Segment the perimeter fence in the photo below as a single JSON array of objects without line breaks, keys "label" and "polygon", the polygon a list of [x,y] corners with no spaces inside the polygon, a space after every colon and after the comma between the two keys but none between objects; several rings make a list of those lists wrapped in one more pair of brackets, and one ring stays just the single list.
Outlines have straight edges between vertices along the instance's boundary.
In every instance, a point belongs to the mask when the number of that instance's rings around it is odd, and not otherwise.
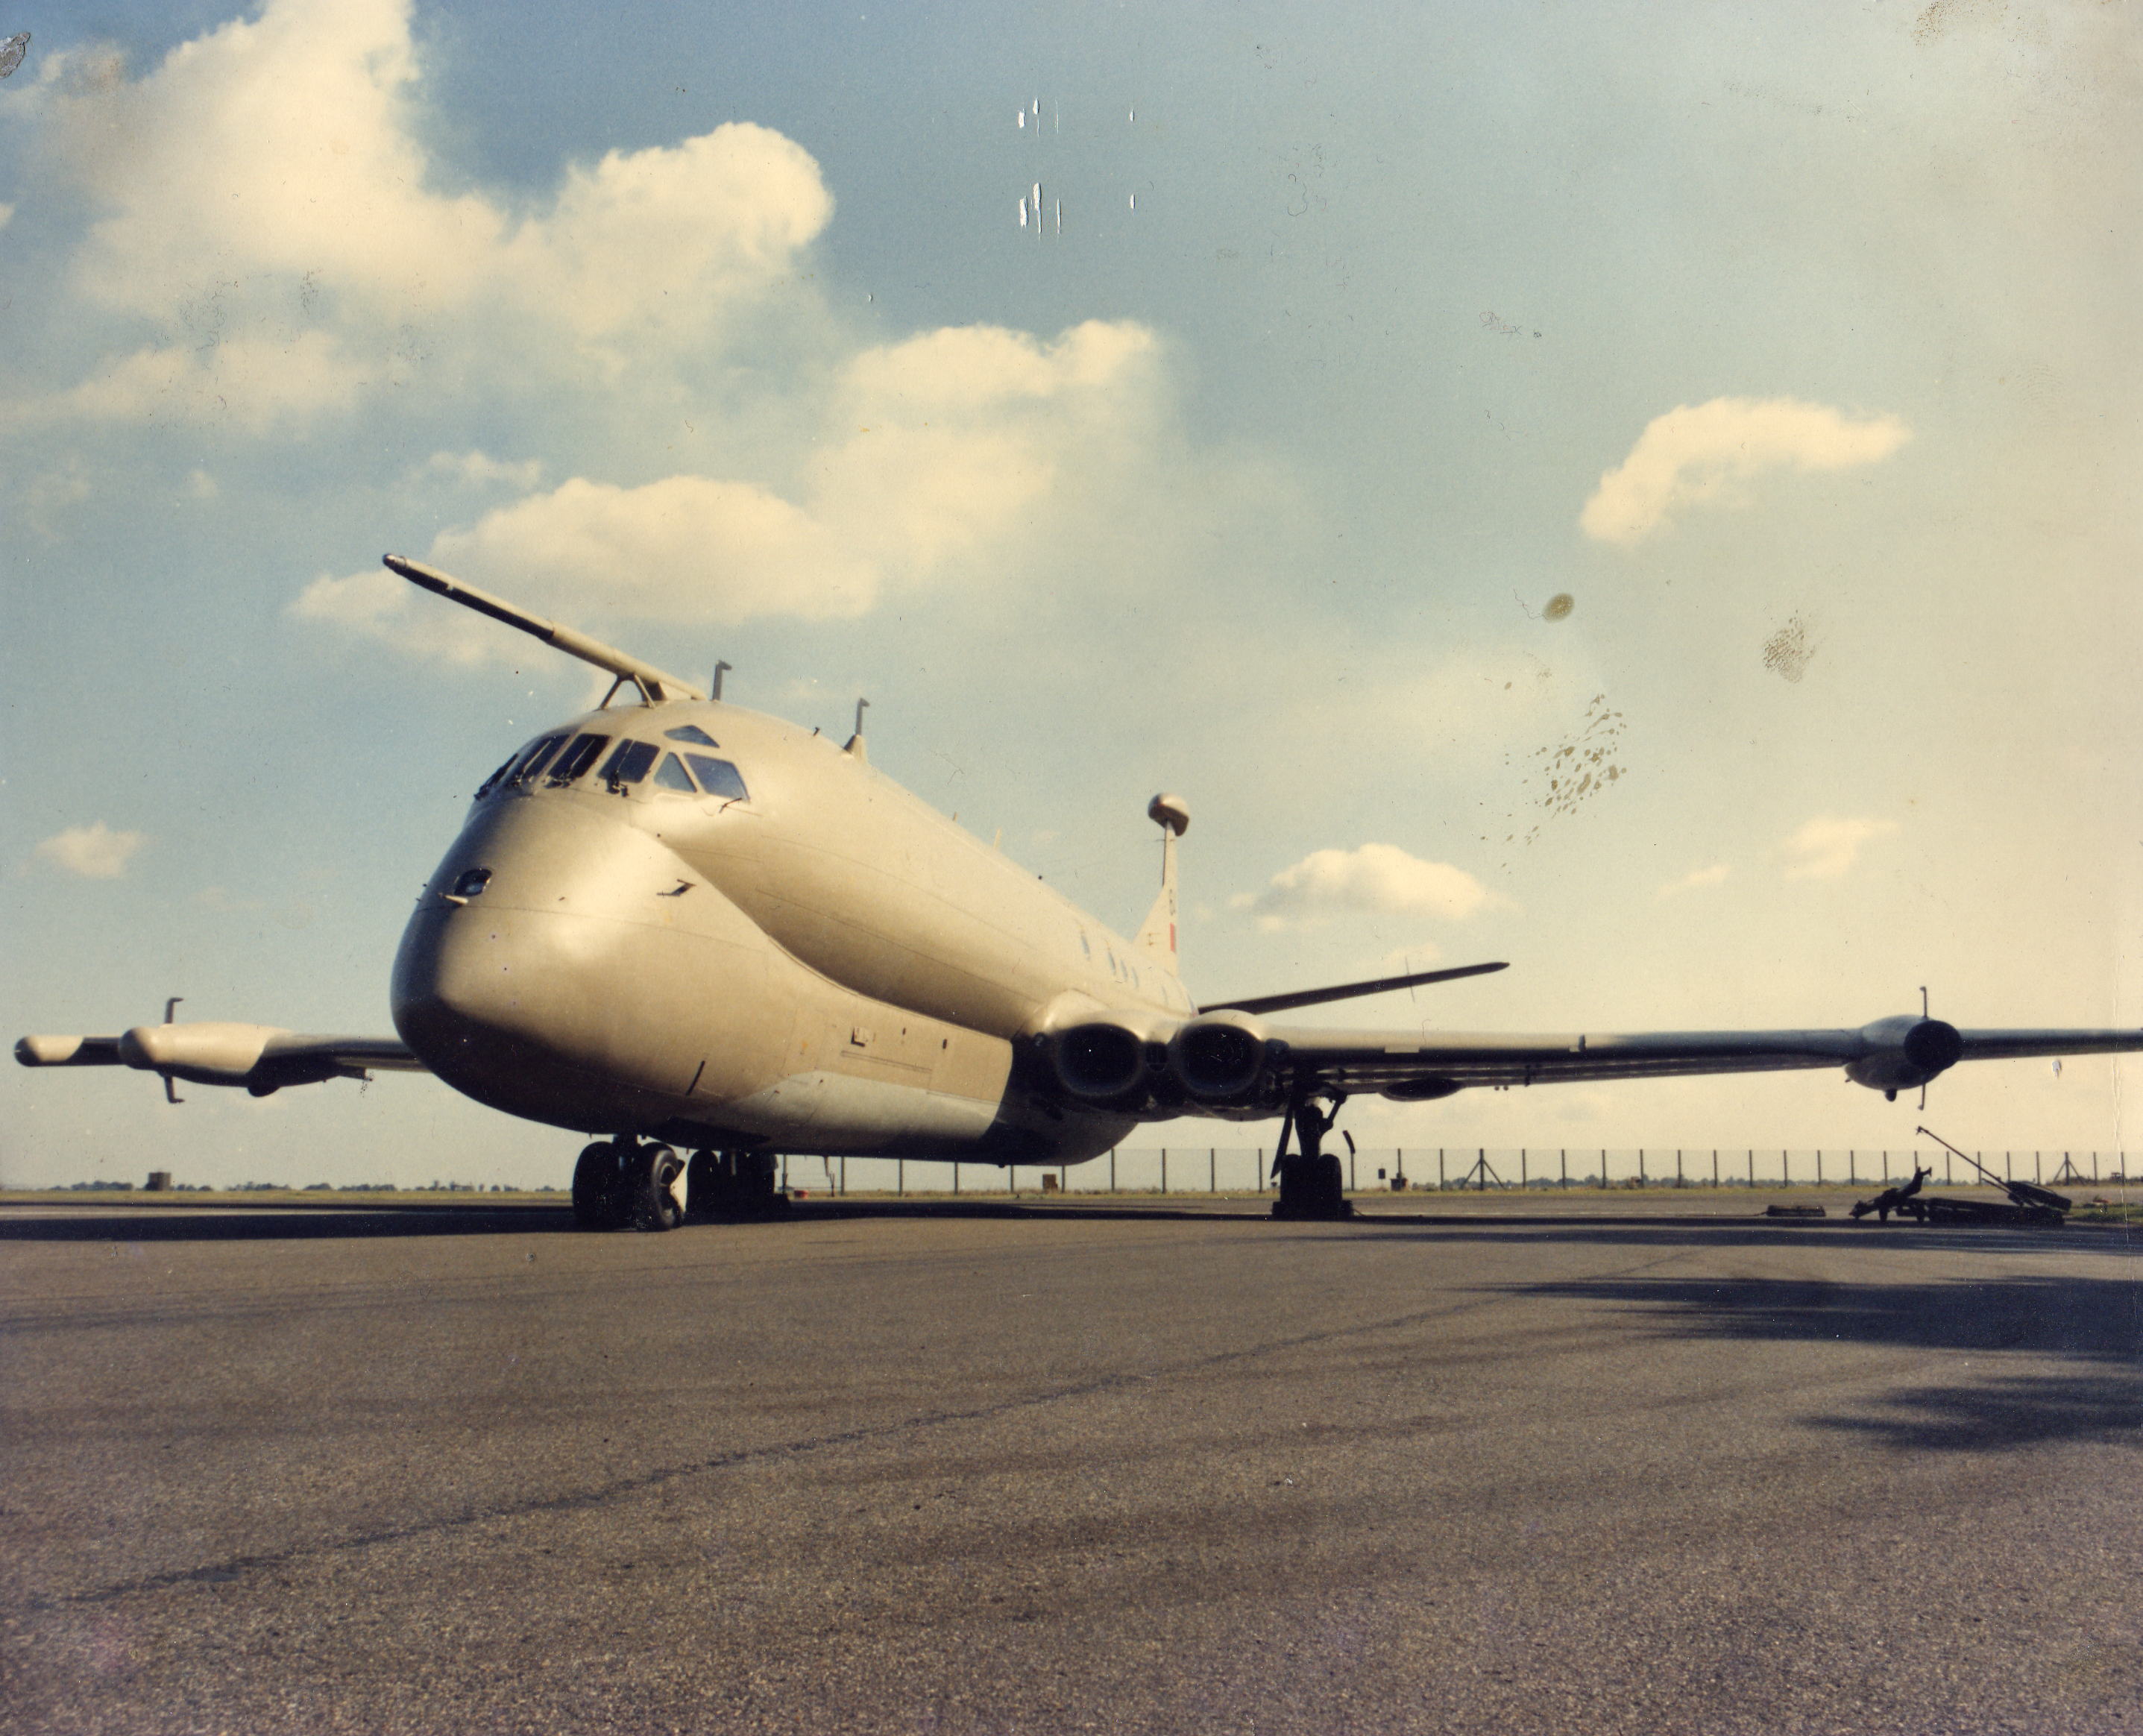
[{"label": "perimeter fence", "polygon": [[[1982,1180],[1971,1167],[1943,1149],[1601,1148],[1364,1147],[1339,1155],[1349,1191],[1459,1191],[1730,1188],[1766,1189],[1880,1186],[1909,1180],[1916,1168],[1929,1169],[1939,1186],[1970,1186]],[[943,1161],[791,1155],[782,1159],[782,1185],[806,1193],[1049,1194],[1249,1194],[1272,1189],[1270,1147],[1120,1148],[1086,1164],[1042,1168]],[[2126,1183],[2127,1160],[2121,1152],[2019,1150],[1972,1153],[1994,1176],[2057,1187]]]}]

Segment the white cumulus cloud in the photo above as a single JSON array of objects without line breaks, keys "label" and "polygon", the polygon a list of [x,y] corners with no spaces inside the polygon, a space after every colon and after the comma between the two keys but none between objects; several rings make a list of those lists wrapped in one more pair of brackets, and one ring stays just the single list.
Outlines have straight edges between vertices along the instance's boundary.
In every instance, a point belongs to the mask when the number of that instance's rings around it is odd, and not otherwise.
[{"label": "white cumulus cloud", "polygon": [[[1019,547],[1047,537],[1053,514],[1080,509],[1097,476],[1149,450],[1149,443],[1126,438],[1126,426],[1147,420],[1156,393],[1153,334],[1137,324],[1086,322],[1049,343],[998,328],[945,329],[853,356],[827,408],[827,427],[798,502],[757,483],[681,474],[632,487],[577,477],[438,534],[423,558],[455,576],[569,621],[597,614],[723,625],[771,616],[826,620],[866,613],[886,588],[919,587],[1017,568]],[[511,652],[497,631],[441,621],[436,606],[388,573],[371,571],[314,581],[292,606],[298,616],[341,625],[416,651],[463,662]],[[434,456],[433,468],[470,478],[503,477],[511,469],[475,453]]]},{"label": "white cumulus cloud", "polygon": [[440,477],[472,487],[486,487],[497,484],[533,490],[542,478],[544,466],[540,459],[514,461],[496,459],[480,449],[461,453],[441,451],[433,453],[416,473],[420,477]]},{"label": "white cumulus cloud", "polygon": [[1811,819],[1784,843],[1784,872],[1788,878],[1829,879],[1842,878],[1854,867],[1864,846],[1873,839],[1898,832],[1897,822],[1880,819],[1824,815]]},{"label": "white cumulus cloud", "polygon": [[125,873],[131,859],[147,840],[145,833],[114,829],[101,820],[90,824],[70,827],[40,842],[35,848],[36,856],[67,871],[87,878],[105,879],[117,878]]},{"label": "white cumulus cloud", "polygon": [[594,378],[709,349],[742,311],[786,279],[832,213],[832,200],[810,154],[776,131],[747,123],[566,169],[551,200],[530,211],[478,191],[442,191],[422,137],[408,0],[267,0],[256,17],[233,20],[180,46],[139,79],[94,55],[62,59],[27,112],[49,162],[102,214],[71,264],[73,287],[86,307],[160,335],[116,348],[81,385],[18,403],[20,414],[143,420],[169,413],[265,432],[290,418],[344,409],[364,394],[403,383],[420,363],[435,390],[447,373],[433,358],[450,346],[458,373],[520,378],[576,368]]},{"label": "white cumulus cloud", "polygon": [[1719,863],[1694,870],[1660,888],[1657,897],[1665,898],[1685,892],[1719,884],[1729,878],[1732,871],[1730,863]]},{"label": "white cumulus cloud", "polygon": [[1423,916],[1456,921],[1508,903],[1463,870],[1451,864],[1423,860],[1393,845],[1369,842],[1353,850],[1319,849],[1276,875],[1261,893],[1240,896],[1232,903],[1254,914],[1260,927],[1270,930],[1352,913]]},{"label": "white cumulus cloud", "polygon": [[1621,465],[1606,472],[1580,515],[1581,528],[1597,540],[1628,547],[1642,541],[1695,503],[1737,497],[1730,492],[1749,479],[1772,470],[1829,471],[1872,463],[1889,457],[1911,437],[1908,425],[1893,414],[1857,418],[1830,407],[1788,398],[1721,398],[1666,412],[1649,423]]}]

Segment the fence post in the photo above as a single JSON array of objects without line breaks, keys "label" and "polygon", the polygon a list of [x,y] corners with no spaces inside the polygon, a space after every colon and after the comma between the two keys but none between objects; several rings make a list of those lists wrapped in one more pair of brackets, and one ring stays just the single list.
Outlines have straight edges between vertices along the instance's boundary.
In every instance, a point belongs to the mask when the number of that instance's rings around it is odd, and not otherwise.
[{"label": "fence post", "polygon": [[1645,1148],[1638,1148],[1637,1175],[1638,1186],[1641,1190],[1646,1185],[1646,1180],[1645,1163],[1646,1154]]},{"label": "fence post", "polygon": [[1684,1186],[1683,1162],[1683,1155],[1681,1148],[1675,1148],[1675,1184],[1678,1189]]},{"label": "fence post", "polygon": [[960,1163],[955,1160],[953,1168],[953,1193],[957,1196],[960,1191]]},{"label": "fence post", "polygon": [[1255,1149],[1255,1189],[1259,1195],[1262,1194],[1266,1167],[1263,1160],[1262,1147]]},{"label": "fence post", "polygon": [[1600,1186],[1604,1192],[1610,1185],[1607,1160],[1607,1150],[1603,1147],[1600,1153]]},{"label": "fence post", "polygon": [[1525,1189],[1528,1185],[1527,1148],[1521,1148],[1521,1181],[1522,1191]]},{"label": "fence post", "polygon": [[1356,1153],[1350,1148],[1348,1162],[1348,1171],[1349,1175],[1348,1192],[1352,1193],[1357,1191],[1356,1180]]},{"label": "fence post", "polygon": [[1716,1189],[1720,1185],[1719,1150],[1715,1147],[1712,1151],[1712,1160],[1714,1173],[1714,1186]]},{"label": "fence post", "polygon": [[1160,1193],[1165,1196],[1168,1191],[1167,1169],[1167,1148],[1161,1148],[1160,1159]]},{"label": "fence post", "polygon": [[1113,1195],[1117,1190],[1116,1151],[1112,1146],[1109,1154],[1110,1192]]},{"label": "fence post", "polygon": [[1753,1148],[1748,1151],[1748,1185],[1752,1189],[1755,1185],[1754,1171]]},{"label": "fence post", "polygon": [[1438,1190],[1443,1190],[1446,1185],[1445,1162],[1445,1148],[1438,1148]]},{"label": "fence post", "polygon": [[1815,1153],[1815,1184],[1819,1187],[1823,1185],[1822,1151],[1819,1147]]},{"label": "fence post", "polygon": [[1209,1148],[1209,1194],[1217,1193],[1217,1148]]},{"label": "fence post", "polygon": [[1568,1184],[1566,1154],[1566,1148],[1561,1148],[1558,1151],[1559,1165],[1559,1187],[1566,1190]]},{"label": "fence post", "polygon": [[896,1190],[897,1197],[904,1197],[904,1159],[897,1160],[896,1169]]}]

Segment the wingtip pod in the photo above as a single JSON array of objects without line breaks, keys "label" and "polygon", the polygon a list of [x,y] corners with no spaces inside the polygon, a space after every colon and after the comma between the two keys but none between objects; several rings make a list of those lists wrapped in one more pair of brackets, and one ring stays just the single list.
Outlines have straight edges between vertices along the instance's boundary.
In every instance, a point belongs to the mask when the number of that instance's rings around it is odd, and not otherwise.
[{"label": "wingtip pod", "polygon": [[27,1035],[18,1039],[13,1048],[17,1064],[28,1067],[119,1065],[118,1038],[63,1035]]},{"label": "wingtip pod", "polygon": [[1904,1015],[1873,1021],[1859,1032],[1868,1051],[1847,1063],[1846,1074],[1856,1084],[1890,1093],[1924,1086],[1962,1059],[1966,1047],[1961,1033],[1948,1022],[1921,1016]]}]

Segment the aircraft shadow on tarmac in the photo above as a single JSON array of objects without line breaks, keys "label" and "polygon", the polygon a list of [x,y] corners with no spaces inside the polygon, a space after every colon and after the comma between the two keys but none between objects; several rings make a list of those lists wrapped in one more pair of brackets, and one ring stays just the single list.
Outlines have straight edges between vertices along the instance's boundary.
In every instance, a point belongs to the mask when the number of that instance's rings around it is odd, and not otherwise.
[{"label": "aircraft shadow on tarmac", "polygon": [[1984,1358],[2009,1354],[2063,1358],[2080,1366],[2061,1372],[1992,1373],[1981,1382],[1901,1386],[1879,1400],[1879,1414],[1812,1416],[1811,1424],[1861,1436],[1901,1452],[2001,1451],[2064,1441],[2136,1445],[2143,1412],[2142,1333],[2132,1279],[2037,1274],[1919,1283],[1823,1283],[1804,1280],[1611,1279],[1504,1287],[1512,1295],[1615,1303],[1644,1311],[1660,1335],[1774,1343],[1798,1341],[1853,1343],[1967,1353],[1975,1369],[1986,1367]]},{"label": "aircraft shadow on tarmac", "polygon": [[[256,1205],[226,1199],[149,1207],[93,1199],[32,1204],[19,1215],[0,1216],[0,1242],[205,1242],[457,1235],[580,1234],[567,1202],[458,1200]],[[2098,1232],[1941,1231],[1919,1228],[1860,1226],[1834,1220],[1812,1225],[1735,1216],[1462,1214],[1373,1211],[1339,1224],[1273,1224],[1275,1235],[1306,1235],[1329,1242],[1348,1231],[1372,1230],[1379,1242],[1403,1238],[1439,1243],[1521,1239],[1626,1246],[1838,1245],[1840,1240],[1929,1249],[1988,1246],[1997,1235],[2004,1254],[2072,1252],[2098,1246]],[[771,1217],[717,1221],[765,1230],[839,1220],[926,1219],[1180,1222],[1220,1224],[1267,1221],[1265,1203],[1250,1199],[1219,1206],[1042,1202],[1001,1197],[967,1199],[813,1199]]]},{"label": "aircraft shadow on tarmac", "polygon": [[[566,1203],[460,1204],[405,1203],[325,1207],[255,1206],[219,1200],[210,1204],[131,1209],[95,1202],[32,1207],[19,1216],[0,1217],[0,1242],[207,1242],[455,1235],[581,1234]],[[862,1218],[1151,1219],[1220,1222],[1235,1214],[1161,1207],[1029,1205],[1002,1199],[968,1202],[814,1201],[769,1218],[720,1221],[735,1226],[765,1229]]]}]

